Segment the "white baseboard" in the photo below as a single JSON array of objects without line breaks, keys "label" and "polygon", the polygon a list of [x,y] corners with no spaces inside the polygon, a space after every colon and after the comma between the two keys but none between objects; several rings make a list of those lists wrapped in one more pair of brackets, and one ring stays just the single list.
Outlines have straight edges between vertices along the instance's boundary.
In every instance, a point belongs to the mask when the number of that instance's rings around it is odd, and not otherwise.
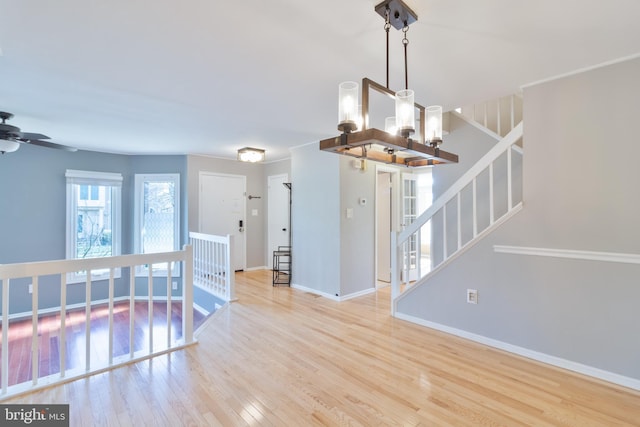
[{"label": "white baseboard", "polygon": [[353,293],[339,297],[339,301],[344,301],[362,296],[367,295],[371,293],[375,293],[376,292],[376,288],[370,288],[364,290]]},{"label": "white baseboard", "polygon": [[207,316],[211,313],[210,312],[201,306],[194,302],[193,307],[194,305],[194,309],[205,316]]},{"label": "white baseboard", "polygon": [[262,270],[266,270],[269,268],[266,266],[257,266],[259,267],[255,267],[245,268],[244,271],[253,271]]},{"label": "white baseboard", "polygon": [[340,296],[331,294],[311,288],[292,283],[291,287],[302,291],[314,294],[330,299],[334,301],[340,302],[372,293],[376,292],[376,288],[371,288],[356,292],[351,294]]},{"label": "white baseboard", "polygon": [[291,287],[291,288],[318,295],[336,301],[340,301],[340,297],[339,296],[320,291],[316,289],[310,288],[300,285],[293,283],[292,282]]},{"label": "white baseboard", "polygon": [[216,308],[214,312],[209,316],[204,321],[194,332],[194,338],[197,339],[202,332],[209,324],[214,322],[217,317],[222,315],[221,313],[225,311],[229,307],[230,301],[221,306],[216,303]]},{"label": "white baseboard", "polygon": [[447,333],[521,356],[557,367],[602,380],[632,389],[640,391],[640,380],[614,373],[590,366],[532,350],[497,340],[473,333],[401,313],[396,313],[395,317],[430,328]]}]

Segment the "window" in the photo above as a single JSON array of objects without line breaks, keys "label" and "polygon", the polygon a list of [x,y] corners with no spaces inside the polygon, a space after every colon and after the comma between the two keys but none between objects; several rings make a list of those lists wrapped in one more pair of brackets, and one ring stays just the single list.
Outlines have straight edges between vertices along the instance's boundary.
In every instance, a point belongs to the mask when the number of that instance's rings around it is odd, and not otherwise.
[{"label": "window", "polygon": [[79,194],[80,192],[79,199],[82,200],[99,200],[100,187],[95,185],[88,185],[80,184],[79,187]]},{"label": "window", "polygon": [[[66,170],[67,190],[67,200],[66,255],[67,259],[80,259],[120,255],[120,238],[121,216],[120,210],[122,178],[122,174],[72,170]],[[86,280],[86,272],[69,273],[68,282],[72,283]],[[108,271],[92,271],[92,278],[108,278]]]},{"label": "window", "polygon": [[[180,249],[180,174],[136,174],[135,179],[135,232],[134,245],[136,253],[152,253],[176,251]],[[166,274],[166,264],[152,266],[154,273]],[[148,274],[148,266],[138,267],[137,274]]]}]

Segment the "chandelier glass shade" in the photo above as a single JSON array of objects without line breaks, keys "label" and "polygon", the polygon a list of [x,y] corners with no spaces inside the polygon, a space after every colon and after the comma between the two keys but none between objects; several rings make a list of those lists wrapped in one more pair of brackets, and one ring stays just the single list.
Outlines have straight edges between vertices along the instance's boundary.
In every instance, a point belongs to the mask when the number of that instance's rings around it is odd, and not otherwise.
[{"label": "chandelier glass shade", "polygon": [[385,118],[385,132],[386,132],[392,135],[397,135],[398,131],[398,129],[396,121],[396,117],[395,116],[393,117],[389,117]]},{"label": "chandelier glass shade", "polygon": [[414,96],[414,91],[407,89],[396,92],[395,97],[396,128],[400,135],[407,137],[415,132],[415,119]]},{"label": "chandelier glass shade", "polygon": [[339,115],[338,128],[344,132],[350,132],[356,130],[359,117],[358,106],[358,85],[356,82],[348,81],[340,84],[339,87]]},{"label": "chandelier glass shade", "polygon": [[442,106],[429,106],[426,110],[426,142],[432,145],[440,145],[442,142]]}]

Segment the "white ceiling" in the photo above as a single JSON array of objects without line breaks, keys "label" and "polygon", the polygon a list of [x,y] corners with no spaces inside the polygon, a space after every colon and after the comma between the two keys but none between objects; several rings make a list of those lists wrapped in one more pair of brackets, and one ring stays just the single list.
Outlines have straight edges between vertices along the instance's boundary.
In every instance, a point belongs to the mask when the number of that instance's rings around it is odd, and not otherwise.
[{"label": "white ceiling", "polygon": [[[385,70],[384,20],[373,10],[379,0],[326,0],[313,2],[298,0],[186,1],[168,0],[0,0],[0,110],[15,113],[12,123],[25,131],[51,135],[52,141],[85,149],[128,154],[203,154],[232,159],[243,145],[267,149],[267,161],[288,157],[288,148],[336,135],[338,82],[369,77],[384,84]],[[420,17],[409,29],[409,86],[416,91],[416,101],[424,105],[441,104],[447,109],[516,92],[524,84],[640,53],[640,0],[593,0],[405,0]],[[391,30],[391,88],[403,87],[401,31]]]}]

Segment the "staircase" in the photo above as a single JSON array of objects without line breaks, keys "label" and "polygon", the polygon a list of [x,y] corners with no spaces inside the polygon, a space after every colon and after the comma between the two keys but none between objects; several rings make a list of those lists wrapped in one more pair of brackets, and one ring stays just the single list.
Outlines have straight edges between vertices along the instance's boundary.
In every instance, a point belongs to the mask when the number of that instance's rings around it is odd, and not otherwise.
[{"label": "staircase", "polygon": [[474,126],[498,140],[506,136],[516,125],[522,121],[522,99],[520,94],[515,94],[457,109],[453,113],[461,117]]},{"label": "staircase", "polygon": [[[523,135],[522,112],[522,100],[517,94],[459,109],[451,113],[496,139],[497,143],[473,166],[465,173],[422,214],[401,232],[392,234],[391,245],[392,249],[391,260],[392,312],[394,315],[398,300],[408,296],[413,289],[428,281],[430,277],[522,208],[522,139]],[[425,228],[430,228],[430,233],[424,233],[431,238],[431,270],[422,276],[418,267],[418,279],[410,281],[416,276],[409,271],[415,264],[411,259],[411,249],[422,245],[421,238]]]}]

